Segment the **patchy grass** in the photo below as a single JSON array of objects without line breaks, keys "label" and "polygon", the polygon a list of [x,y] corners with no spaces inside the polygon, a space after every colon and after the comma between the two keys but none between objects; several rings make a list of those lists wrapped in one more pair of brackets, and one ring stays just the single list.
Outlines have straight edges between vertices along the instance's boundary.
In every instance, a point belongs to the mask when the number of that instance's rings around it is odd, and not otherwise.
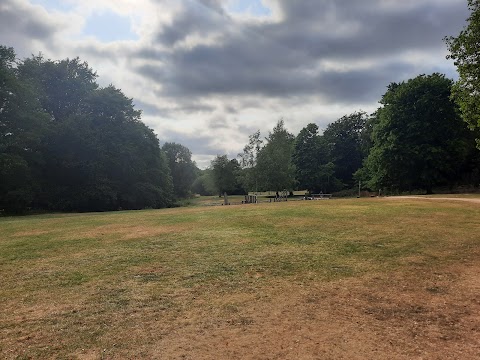
[{"label": "patchy grass", "polygon": [[425,195],[425,197],[440,198],[463,198],[470,199],[468,198],[476,199],[480,199],[480,193],[463,193],[461,194],[447,194],[449,195],[441,194]]},{"label": "patchy grass", "polygon": [[0,269],[2,276],[0,291],[0,357],[8,359],[67,358],[192,358],[364,358],[384,358],[441,357],[450,350],[453,357],[474,358],[480,354],[480,331],[478,291],[480,206],[474,203],[389,198],[295,202],[219,207],[199,207],[126,212],[36,216],[0,219]]},{"label": "patchy grass", "polygon": [[[219,206],[224,205],[224,198],[219,196],[197,196],[192,198],[181,200],[177,205],[187,207],[194,206]],[[229,202],[233,204],[241,204],[245,197],[242,195],[229,195],[228,198]]]}]

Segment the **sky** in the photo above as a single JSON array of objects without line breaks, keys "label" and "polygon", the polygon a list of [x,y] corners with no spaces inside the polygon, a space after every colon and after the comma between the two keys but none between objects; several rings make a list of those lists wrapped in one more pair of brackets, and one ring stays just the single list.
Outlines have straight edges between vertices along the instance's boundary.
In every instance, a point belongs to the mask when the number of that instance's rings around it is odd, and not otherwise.
[{"label": "sky", "polygon": [[133,100],[136,108],[143,111],[142,120],[155,131],[161,143],[176,142],[189,147],[199,168],[205,168],[216,155],[226,154],[234,159],[248,141],[248,136],[258,130],[266,137],[280,119],[284,119],[287,129],[295,135],[309,123],[316,123],[322,131],[329,123],[356,111],[374,112],[389,83],[407,80],[421,74],[442,73],[454,80],[457,76],[453,62],[446,59],[447,51],[443,37],[457,34],[465,26],[468,15],[467,0],[148,0],[0,0],[0,44],[13,47],[20,59],[40,53],[53,60],[78,57],[96,71],[100,86],[114,84]]}]

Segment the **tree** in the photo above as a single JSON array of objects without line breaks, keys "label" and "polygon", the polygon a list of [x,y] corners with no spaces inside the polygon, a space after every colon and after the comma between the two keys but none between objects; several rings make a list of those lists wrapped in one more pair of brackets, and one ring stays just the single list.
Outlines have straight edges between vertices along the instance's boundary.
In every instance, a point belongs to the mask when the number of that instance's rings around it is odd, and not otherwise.
[{"label": "tree", "polygon": [[[98,211],[170,206],[172,199],[172,183],[165,157],[160,150],[157,138],[151,129],[141,122],[141,112],[133,108],[133,101],[112,85],[101,89],[95,81],[97,75],[83,62],[78,59],[57,61],[45,60],[41,55],[19,62],[15,71],[9,71],[18,84],[23,84],[18,90],[9,90],[5,93],[14,97],[2,102],[1,121],[2,130],[8,139],[0,144],[8,149],[1,155],[13,154],[13,149],[21,150],[23,159],[0,158],[0,175],[10,177],[15,163],[17,177],[31,184],[35,184],[35,188],[30,189],[32,206],[45,209],[73,211]],[[19,100],[16,112],[24,115],[17,117],[8,109]],[[29,203],[24,203],[16,196],[13,201],[20,207],[25,208]],[[0,198],[9,195],[7,190],[0,187]],[[32,173],[38,178],[32,182]]]},{"label": "tree", "polygon": [[199,194],[203,196],[210,196],[215,195],[218,191],[214,182],[212,169],[207,169],[203,170],[199,170],[199,173],[196,178],[192,185],[192,190],[195,194]]},{"label": "tree", "polygon": [[357,112],[344,116],[338,120],[328,125],[323,135],[324,141],[328,144],[329,150],[330,160],[334,163],[335,167],[334,176],[342,182],[344,186],[351,187],[354,185],[353,174],[361,167],[364,156],[363,149],[365,147],[363,135],[368,118],[364,112]]},{"label": "tree", "polygon": [[295,169],[296,179],[298,183],[298,187],[315,193],[321,191],[330,192],[335,181],[334,178],[334,164],[330,162],[328,149],[324,140],[318,133],[318,125],[311,123],[301,130],[295,141],[292,159]]},{"label": "tree", "polygon": [[241,173],[243,187],[251,191],[253,190],[257,191],[258,185],[258,172],[256,167],[257,163],[257,157],[262,147],[263,140],[260,139],[260,130],[249,136],[249,142],[244,148],[242,153],[238,154],[238,156],[240,159],[240,165],[243,170]]},{"label": "tree", "polygon": [[369,186],[375,189],[387,187],[401,191],[423,188],[429,193],[433,191],[433,186],[448,182],[454,175],[463,162],[468,146],[465,135],[467,128],[457,114],[455,105],[450,98],[452,82],[443,75],[436,73],[428,76],[421,75],[406,82],[390,84],[381,101],[383,107],[377,110],[377,118],[373,130],[373,146],[366,161],[367,171],[370,177]]},{"label": "tree", "polygon": [[219,195],[224,193],[233,194],[244,194],[244,190],[241,186],[239,179],[240,165],[236,159],[229,160],[227,155],[218,156],[212,161],[211,166],[212,175],[215,186]]},{"label": "tree", "polygon": [[87,98],[99,87],[96,82],[97,74],[89,67],[87,62],[81,62],[79,58],[69,59],[58,61],[46,60],[40,53],[40,55],[25,59],[19,66],[19,76],[24,80],[32,84],[36,87],[40,102],[42,106],[51,116],[54,121],[65,121],[69,116],[82,112]]},{"label": "tree", "polygon": [[278,191],[286,189],[290,190],[294,188],[295,182],[295,168],[292,162],[293,145],[295,140],[294,136],[285,129],[284,121],[280,120],[266,139],[267,143],[259,152],[257,158],[257,163],[256,167],[258,175],[260,187],[265,190],[269,190]]},{"label": "tree", "polygon": [[191,192],[191,187],[195,179],[196,166],[195,165],[191,158],[191,151],[183,145],[172,142],[167,142],[162,147],[162,149],[165,153],[168,160],[168,165],[169,165],[173,181],[174,193],[177,198],[185,198],[190,196]]},{"label": "tree", "polygon": [[[467,25],[460,33],[457,37],[449,37],[445,38],[450,54],[447,58],[453,59],[459,74],[459,79],[454,85],[452,91],[452,96],[459,106],[464,120],[468,123],[471,129],[480,128],[480,51],[479,47],[480,41],[480,0],[468,0],[468,6],[471,12]],[[480,150],[480,138],[477,138],[477,146]]]},{"label": "tree", "polygon": [[169,206],[172,201],[172,185],[168,166],[165,157],[160,151],[158,140],[153,131],[143,124],[140,120],[141,113],[133,108],[132,101],[119,90],[112,86],[94,90],[83,102],[83,111],[57,122],[47,138],[45,173],[48,206],[54,209],[69,211],[103,211],[121,209],[139,209],[147,207],[156,208]]},{"label": "tree", "polygon": [[37,99],[38,97],[33,88],[26,82],[20,80],[17,75],[14,49],[0,46],[0,179],[0,210],[4,210],[8,213],[19,213],[24,211],[35,204],[41,183],[40,174],[43,158],[42,154],[43,138],[48,125],[48,116],[42,109]]}]

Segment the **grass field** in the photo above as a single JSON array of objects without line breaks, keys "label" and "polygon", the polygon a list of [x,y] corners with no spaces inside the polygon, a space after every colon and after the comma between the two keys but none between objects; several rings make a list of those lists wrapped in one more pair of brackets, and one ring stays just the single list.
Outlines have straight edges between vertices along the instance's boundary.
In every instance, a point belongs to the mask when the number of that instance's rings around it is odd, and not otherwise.
[{"label": "grass field", "polygon": [[181,208],[162,210],[0,218],[0,359],[377,359],[480,359],[480,203],[447,200],[370,198],[362,199],[293,202],[249,205]]}]

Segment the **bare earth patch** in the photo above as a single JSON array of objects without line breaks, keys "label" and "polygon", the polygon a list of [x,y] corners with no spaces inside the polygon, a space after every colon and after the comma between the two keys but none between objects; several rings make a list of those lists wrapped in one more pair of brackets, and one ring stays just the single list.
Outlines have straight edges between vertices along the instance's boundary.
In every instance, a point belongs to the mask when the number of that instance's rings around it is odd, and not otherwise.
[{"label": "bare earth patch", "polygon": [[32,230],[30,231],[21,231],[14,234],[13,236],[17,237],[34,236],[49,234],[52,231],[46,230]]},{"label": "bare earth patch", "polygon": [[187,228],[184,224],[182,228],[180,225],[164,225],[155,227],[143,225],[135,225],[127,224],[123,225],[119,224],[115,224],[111,225],[105,225],[94,227],[69,234],[62,238],[68,239],[83,238],[111,237],[117,240],[127,240],[150,237],[165,234],[177,233],[183,231]]},{"label": "bare earth patch", "polygon": [[231,297],[219,302],[219,306],[224,308],[230,304],[232,309],[230,313],[216,314],[206,321],[207,316],[195,310],[184,319],[184,323],[160,340],[148,354],[148,358],[169,359],[386,359],[480,359],[480,291],[478,277],[480,265],[451,267],[439,273],[431,270],[416,272],[403,276],[386,277],[382,276],[359,279],[346,279],[329,283],[293,284],[279,283],[248,299],[242,296],[237,299]]},{"label": "bare earth patch", "polygon": [[465,197],[440,197],[418,196],[395,196],[393,197],[388,197],[388,199],[421,199],[426,200],[455,201],[459,201],[480,204],[480,198],[471,197],[473,198]]},{"label": "bare earth patch", "polygon": [[[478,359],[480,355],[480,288],[478,280],[480,265],[471,263],[446,267],[440,271],[419,266],[404,274],[380,274],[329,282],[313,281],[307,283],[279,281],[260,286],[256,291],[225,293],[206,293],[199,288],[171,295],[170,300],[188,304],[174,318],[160,310],[163,299],[138,311],[125,312],[122,318],[110,318],[112,330],[104,341],[109,344],[105,349],[88,349],[76,354],[79,359],[123,359],[127,358],[166,359]],[[122,348],[121,343],[129,343],[129,348]]]}]

